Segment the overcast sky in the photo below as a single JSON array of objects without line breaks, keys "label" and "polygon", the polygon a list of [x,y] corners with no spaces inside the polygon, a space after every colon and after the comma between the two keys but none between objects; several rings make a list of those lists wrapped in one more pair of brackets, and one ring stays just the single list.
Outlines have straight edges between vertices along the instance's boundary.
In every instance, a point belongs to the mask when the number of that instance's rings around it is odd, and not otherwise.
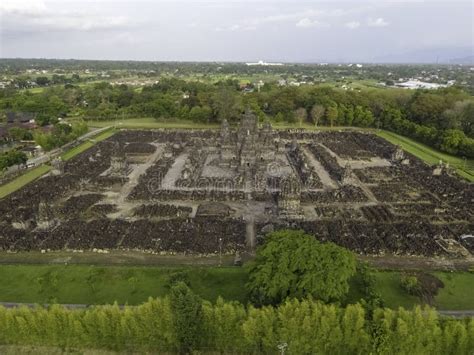
[{"label": "overcast sky", "polygon": [[435,61],[437,56],[449,58],[473,55],[474,39],[474,15],[473,2],[468,0],[454,0],[358,1],[354,0],[338,1],[284,1],[262,0],[211,1],[119,0],[76,1],[72,0],[53,1],[45,0],[0,0],[0,57],[107,59],[205,61],[247,61],[258,60],[295,62],[346,61],[402,60],[415,56],[425,56]]}]

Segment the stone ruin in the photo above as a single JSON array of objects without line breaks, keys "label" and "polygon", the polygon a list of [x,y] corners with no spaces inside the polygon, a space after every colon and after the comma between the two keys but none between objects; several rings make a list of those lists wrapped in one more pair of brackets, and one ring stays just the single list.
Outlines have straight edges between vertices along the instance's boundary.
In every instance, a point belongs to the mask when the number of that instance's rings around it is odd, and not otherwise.
[{"label": "stone ruin", "polygon": [[57,226],[58,222],[55,216],[54,212],[48,204],[44,201],[41,201],[38,206],[38,210],[36,218],[36,223],[38,231],[39,230],[50,230]]},{"label": "stone ruin", "polygon": [[107,174],[111,177],[121,178],[125,178],[128,174],[129,170],[128,164],[125,156],[121,155],[116,155],[111,157],[110,162],[110,167],[109,174]]},{"label": "stone ruin", "polygon": [[397,145],[395,150],[392,152],[391,157],[391,161],[394,162],[398,163],[403,161],[405,158],[405,154],[401,146]]},{"label": "stone ruin", "polygon": [[450,166],[449,162],[445,163],[444,164],[442,160],[440,160],[438,164],[433,167],[432,174],[434,176],[448,175],[452,175],[453,174],[453,170]]},{"label": "stone ruin", "polygon": [[341,181],[342,185],[350,185],[354,183],[354,175],[351,167],[350,164],[346,164],[343,171]]},{"label": "stone ruin", "polygon": [[257,163],[260,164],[273,160],[277,146],[277,142],[274,136],[272,128],[269,122],[266,122],[261,129],[259,129],[257,116],[248,109],[243,116],[239,127],[234,133],[225,119],[222,123],[220,129],[218,149],[219,151],[218,157],[211,163],[218,166],[235,169],[237,172],[245,174],[246,171],[251,171]]},{"label": "stone ruin", "polygon": [[51,162],[52,167],[51,174],[57,176],[62,175],[64,172],[64,166],[65,164],[61,157],[54,158]]},{"label": "stone ruin", "polygon": [[300,204],[301,200],[301,185],[299,180],[296,176],[292,174],[282,180],[280,186],[280,191],[278,194],[278,210],[279,216],[283,217],[298,218],[303,218]]},{"label": "stone ruin", "polygon": [[[432,168],[379,137],[365,132],[337,131],[274,130],[268,122],[261,124],[253,113],[247,109],[238,125],[231,125],[225,120],[219,130],[123,130],[66,162],[57,161],[53,164],[58,172],[39,179],[0,200],[0,250],[71,250],[116,249],[145,251],[155,253],[216,253],[222,240],[222,252],[235,255],[259,244],[268,232],[282,228],[297,228],[361,253],[382,254],[467,255],[474,252],[473,238],[474,232],[473,222],[474,185],[459,180],[444,163]],[[468,252],[459,252],[458,244]]]}]

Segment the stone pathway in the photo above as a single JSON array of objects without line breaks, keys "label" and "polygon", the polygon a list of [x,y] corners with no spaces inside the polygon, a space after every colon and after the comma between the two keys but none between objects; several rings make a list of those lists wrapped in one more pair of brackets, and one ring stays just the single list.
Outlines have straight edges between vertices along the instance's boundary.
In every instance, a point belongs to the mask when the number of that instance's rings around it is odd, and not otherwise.
[{"label": "stone pathway", "polygon": [[329,174],[324,168],[321,164],[307,148],[303,146],[302,149],[304,153],[313,167],[315,172],[316,172],[323,185],[324,186],[331,189],[336,189],[338,186],[336,182],[331,178]]},{"label": "stone pathway", "polygon": [[180,177],[181,171],[183,170],[188,154],[184,153],[177,156],[172,165],[168,171],[167,172],[162,181],[162,188],[166,189],[170,189],[176,186],[175,185],[176,180]]}]

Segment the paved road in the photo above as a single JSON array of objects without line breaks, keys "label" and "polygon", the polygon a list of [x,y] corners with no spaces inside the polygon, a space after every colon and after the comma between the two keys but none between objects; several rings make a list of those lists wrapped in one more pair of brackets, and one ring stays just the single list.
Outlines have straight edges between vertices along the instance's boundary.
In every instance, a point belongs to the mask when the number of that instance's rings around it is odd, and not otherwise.
[{"label": "paved road", "polygon": [[94,129],[90,131],[73,141],[68,143],[61,147],[45,153],[37,157],[32,158],[27,161],[27,165],[37,166],[47,162],[57,157],[62,154],[64,150],[73,145],[79,144],[93,137],[110,128],[111,127],[103,127],[105,128]]}]

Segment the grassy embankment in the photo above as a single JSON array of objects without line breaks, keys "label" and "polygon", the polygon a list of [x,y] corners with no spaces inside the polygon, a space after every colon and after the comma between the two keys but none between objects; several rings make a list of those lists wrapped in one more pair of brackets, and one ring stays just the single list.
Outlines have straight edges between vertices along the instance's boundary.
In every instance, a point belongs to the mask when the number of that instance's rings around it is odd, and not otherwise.
[{"label": "grassy embankment", "polygon": [[130,119],[122,119],[99,121],[87,120],[89,127],[100,128],[111,126],[111,127],[131,129],[157,129],[161,128],[178,129],[203,129],[218,128],[219,124],[198,123],[185,120],[159,120],[152,118],[134,118]]},{"label": "grassy embankment", "polygon": [[404,150],[416,156],[431,165],[438,164],[441,159],[444,163],[448,162],[450,166],[454,167],[459,174],[468,180],[472,182],[474,181],[474,159],[465,159],[447,154],[436,150],[428,146],[403,136],[387,131],[377,131],[376,134],[394,144],[400,145]]},{"label": "grassy embankment", "polygon": [[[144,117],[140,118],[134,118],[110,120],[99,121],[87,120],[89,127],[99,128],[111,126],[111,127],[131,129],[158,129],[162,128],[177,129],[206,129],[219,128],[221,124],[197,123],[192,121],[171,119],[170,120],[156,119],[149,117]],[[300,128],[308,130],[347,130],[351,129],[356,130],[361,130],[361,128],[355,127],[338,127],[314,126],[313,124],[305,123],[300,124],[296,123],[272,122],[272,126],[276,129],[291,129]]]},{"label": "grassy embankment", "polygon": [[[245,268],[231,267],[187,267],[105,266],[69,265],[1,265],[0,270],[0,302],[10,302],[41,303],[55,301],[61,303],[98,304],[117,302],[123,304],[127,303],[133,305],[144,302],[148,298],[168,295],[170,284],[175,280],[187,280],[194,291],[206,300],[215,301],[219,295],[228,300],[234,300],[246,303],[248,299],[245,289],[247,274]],[[474,285],[474,274],[467,272],[434,272],[435,276],[442,280],[445,285],[436,297],[434,306],[443,310],[461,310],[474,309],[474,298],[470,296]],[[417,297],[407,295],[399,283],[399,272],[389,271],[380,271],[375,274],[377,282],[376,288],[384,300],[387,307],[395,308],[399,306],[410,307],[420,302]],[[349,302],[355,302],[359,299],[361,292],[353,287],[349,296]]]},{"label": "grassy embankment", "polygon": [[47,165],[42,165],[30,170],[11,181],[1,186],[0,187],[0,199],[15,191],[45,174],[51,170],[51,166]]},{"label": "grassy embankment", "polygon": [[66,161],[83,152],[95,145],[96,143],[106,139],[110,137],[117,132],[113,129],[109,129],[95,136],[83,143],[69,150],[61,155],[61,158]]},{"label": "grassy embankment", "polygon": [[[51,170],[51,165],[44,164],[28,171],[9,182],[1,186],[0,187],[0,198],[2,198],[17,190],[21,188],[27,184],[39,178],[44,175]],[[93,137],[89,140],[69,150],[61,155],[62,160],[68,160],[80,153],[88,149],[98,142],[108,138],[114,134],[116,130],[108,130]]]}]

